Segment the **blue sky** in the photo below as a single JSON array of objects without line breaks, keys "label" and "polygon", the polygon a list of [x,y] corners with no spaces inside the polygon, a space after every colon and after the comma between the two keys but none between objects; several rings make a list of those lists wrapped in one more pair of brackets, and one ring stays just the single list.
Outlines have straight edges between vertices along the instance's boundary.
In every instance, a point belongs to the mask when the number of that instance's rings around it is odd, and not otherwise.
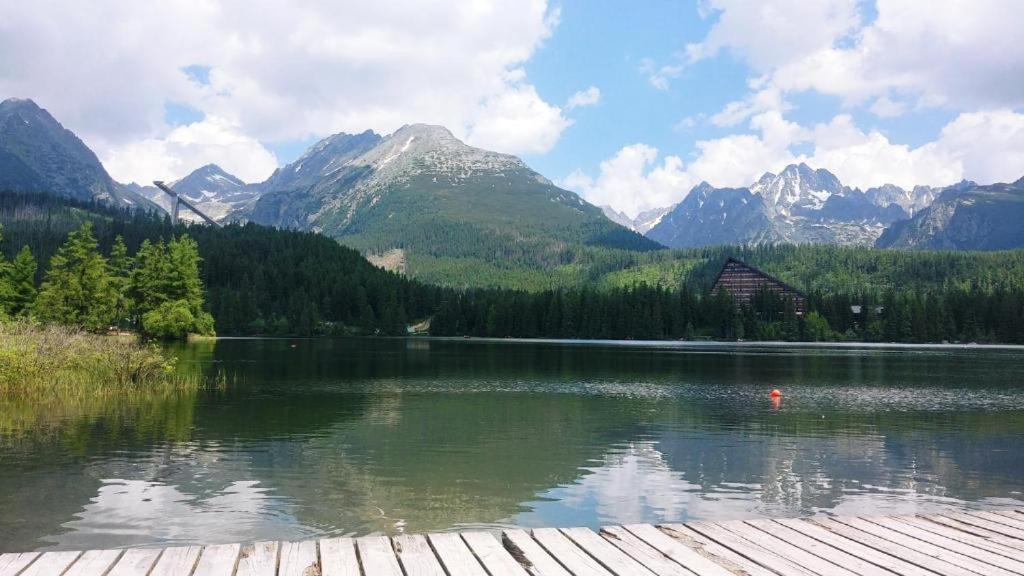
[{"label": "blue sky", "polygon": [[268,0],[190,0],[144,7],[127,0],[97,0],[87,5],[66,0],[46,3],[17,3],[7,8],[0,29],[0,96],[32,97],[94,148],[111,174],[123,182],[174,179],[212,161],[248,181],[258,181],[326,135],[370,129],[386,134],[409,122],[443,124],[469,144],[521,156],[531,167],[596,204],[605,204],[630,214],[679,202],[702,179],[718,186],[746,186],[762,173],[801,161],[831,170],[850,186],[948,184],[967,178],[984,182],[1014,180],[1024,174],[1024,52],[1019,22],[1024,20],[1024,4],[1018,0],[793,0],[601,1],[493,0],[442,4],[403,0],[381,3]]}]

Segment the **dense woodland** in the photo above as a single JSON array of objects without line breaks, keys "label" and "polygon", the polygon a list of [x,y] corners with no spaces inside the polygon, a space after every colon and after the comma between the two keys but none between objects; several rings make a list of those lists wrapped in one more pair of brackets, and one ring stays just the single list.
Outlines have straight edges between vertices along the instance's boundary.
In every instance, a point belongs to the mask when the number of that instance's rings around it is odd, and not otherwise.
[{"label": "dense woodland", "polygon": [[[358,252],[320,235],[236,224],[220,228],[171,224],[166,217],[39,196],[0,193],[0,224],[4,225],[2,285],[21,288],[1,294],[5,315],[33,314],[45,320],[42,307],[25,304],[28,292],[43,291],[62,247],[88,220],[97,251],[110,274],[126,283],[128,299],[138,298],[139,272],[150,252],[165,254],[149,259],[165,263],[147,268],[168,276],[176,265],[170,253],[193,245],[203,299],[190,305],[195,318],[208,311],[219,335],[405,334],[409,324],[430,319],[432,335],[461,336],[591,338],[696,338],[788,340],[849,340],[923,342],[1024,342],[1024,251],[977,253],[895,251],[829,246],[734,247],[636,252],[611,249],[593,250],[577,263],[579,282],[555,290],[471,289],[433,286],[373,267]],[[811,312],[798,317],[785,302],[767,293],[756,298],[752,306],[737,311],[729,295],[707,296],[715,275],[729,255],[744,260],[808,292]],[[149,307],[118,316],[118,323],[139,326]],[[851,305],[862,306],[863,315],[853,314]],[[33,271],[28,256],[41,264]]]}]

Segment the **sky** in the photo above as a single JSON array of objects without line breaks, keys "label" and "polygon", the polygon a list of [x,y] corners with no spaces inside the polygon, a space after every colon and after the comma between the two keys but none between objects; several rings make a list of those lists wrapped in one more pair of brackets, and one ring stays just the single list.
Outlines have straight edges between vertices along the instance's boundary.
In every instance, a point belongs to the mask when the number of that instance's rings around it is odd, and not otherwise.
[{"label": "sky", "polygon": [[1024,175],[1024,2],[1017,0],[639,0],[627,3],[610,0],[504,0],[349,2],[326,0],[177,0],[155,3],[124,0],[0,2],[0,97],[32,98],[83,139],[118,181],[174,180],[211,161],[248,182],[259,182],[324,136],[372,129],[384,135],[410,123],[442,124],[470,145],[517,155],[558,184],[629,215],[678,203],[701,180],[716,186],[744,186],[795,161],[830,170],[851,187],[949,185],[966,178],[983,183],[1015,180]]}]

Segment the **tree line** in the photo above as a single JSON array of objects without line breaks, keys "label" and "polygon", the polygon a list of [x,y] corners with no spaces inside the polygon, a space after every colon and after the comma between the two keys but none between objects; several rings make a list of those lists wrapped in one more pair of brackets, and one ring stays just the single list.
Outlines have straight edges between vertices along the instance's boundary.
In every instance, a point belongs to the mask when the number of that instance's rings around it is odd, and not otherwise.
[{"label": "tree line", "polygon": [[[591,273],[600,276],[634,270],[639,281],[620,286],[583,279],[579,285],[542,291],[518,289],[466,289],[430,285],[374,267],[357,252],[321,235],[238,223],[222,227],[172,225],[165,216],[41,196],[0,193],[0,221],[8,238],[0,247],[6,254],[0,294],[8,316],[42,309],[38,302],[52,273],[54,258],[86,263],[79,270],[107,270],[99,282],[120,296],[113,301],[114,325],[145,329],[147,312],[154,331],[163,319],[169,327],[185,324],[190,311],[195,330],[206,331],[212,315],[213,330],[224,335],[406,334],[408,325],[430,319],[430,334],[449,336],[657,339],[694,338],[765,340],[857,340],[887,342],[1024,342],[1024,250],[990,253],[918,252],[825,246],[719,247],[633,254],[617,251],[592,252]],[[736,307],[728,293],[710,297],[711,282],[728,256],[738,257],[809,292],[809,313],[797,316],[791,305],[769,293],[759,294],[748,307]],[[110,303],[101,299],[100,313],[76,313],[96,327],[109,320]],[[184,270],[189,280],[164,281]],[[51,263],[48,270],[34,268],[34,260]],[[86,221],[93,240],[80,236]],[[58,303],[74,301],[64,296],[51,300]],[[70,233],[80,234],[70,248]]]},{"label": "tree line", "polygon": [[35,281],[39,267],[30,247],[24,244],[10,262],[0,255],[0,318],[32,318],[45,323],[79,327],[91,331],[102,331],[114,328],[138,330],[153,337],[178,338],[190,333],[209,335],[214,333],[214,319],[204,308],[204,290],[199,275],[199,252],[195,241],[183,234],[166,242],[144,240],[134,255],[130,255],[122,237],[115,237],[108,254],[101,254],[91,220],[70,232],[52,256],[38,286]]}]

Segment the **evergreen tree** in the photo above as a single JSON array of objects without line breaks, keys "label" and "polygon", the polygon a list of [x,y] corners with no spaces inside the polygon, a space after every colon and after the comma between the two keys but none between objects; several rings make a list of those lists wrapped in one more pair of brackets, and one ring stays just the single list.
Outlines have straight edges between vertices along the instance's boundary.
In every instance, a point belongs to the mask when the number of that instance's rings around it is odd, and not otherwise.
[{"label": "evergreen tree", "polygon": [[67,240],[52,257],[45,279],[39,292],[35,308],[36,314],[41,320],[81,327],[88,330],[101,330],[107,328],[115,318],[117,296],[113,289],[113,284],[107,262],[99,252],[97,242],[92,231],[92,222],[86,222],[77,230],[70,233]]},{"label": "evergreen tree", "polygon": [[37,295],[37,291],[35,283],[35,278],[37,271],[37,263],[29,247],[23,246],[8,267],[8,276],[11,289],[10,305],[8,311],[13,316],[27,316],[30,312]]}]

